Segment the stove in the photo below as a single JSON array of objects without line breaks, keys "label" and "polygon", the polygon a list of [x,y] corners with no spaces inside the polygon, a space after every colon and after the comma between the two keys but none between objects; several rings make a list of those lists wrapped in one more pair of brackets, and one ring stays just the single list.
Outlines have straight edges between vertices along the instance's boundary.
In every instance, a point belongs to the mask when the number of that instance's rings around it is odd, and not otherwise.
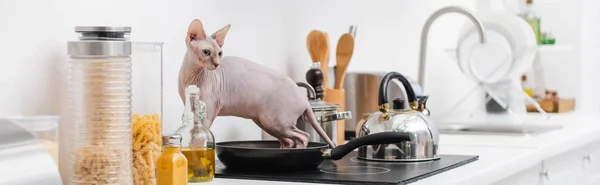
[{"label": "stove", "polygon": [[356,158],[358,152],[354,151],[342,159],[336,161],[332,160],[324,160],[318,168],[314,170],[291,172],[256,172],[228,170],[218,161],[216,165],[215,178],[227,178],[240,179],[261,180],[278,181],[335,184],[406,184],[420,180],[434,175],[469,163],[478,160],[478,156],[458,155],[440,155],[440,159],[430,161],[414,162],[385,162],[361,160]]}]

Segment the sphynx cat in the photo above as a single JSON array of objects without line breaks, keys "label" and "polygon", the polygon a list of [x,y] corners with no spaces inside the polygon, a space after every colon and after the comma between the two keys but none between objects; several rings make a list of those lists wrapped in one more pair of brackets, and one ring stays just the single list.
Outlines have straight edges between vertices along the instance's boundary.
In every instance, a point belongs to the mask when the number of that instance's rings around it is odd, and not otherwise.
[{"label": "sphynx cat", "polygon": [[332,148],[336,146],[318,123],[305,94],[306,89],[297,86],[296,82],[281,73],[241,57],[229,56],[223,56],[222,48],[224,43],[225,37],[229,30],[231,25],[229,24],[207,37],[201,20],[195,19],[189,25],[185,41],[187,49],[180,69],[178,90],[182,100],[185,101],[184,89],[189,85],[197,85],[200,89],[200,100],[206,103],[208,124],[209,129],[217,116],[232,116],[250,119],[263,130],[279,140],[282,148],[305,148],[308,143],[309,134],[296,127],[297,120],[303,115],[307,117],[311,125],[317,132]]}]

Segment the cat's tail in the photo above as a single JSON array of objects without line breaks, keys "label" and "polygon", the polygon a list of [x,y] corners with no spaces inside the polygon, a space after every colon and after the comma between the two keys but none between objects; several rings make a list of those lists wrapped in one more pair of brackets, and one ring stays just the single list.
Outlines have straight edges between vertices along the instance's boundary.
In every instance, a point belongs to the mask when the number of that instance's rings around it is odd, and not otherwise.
[{"label": "cat's tail", "polygon": [[310,103],[309,102],[307,108],[305,111],[306,117],[310,120],[308,120],[313,128],[315,129],[321,138],[323,138],[326,142],[331,148],[335,148],[336,146],[334,142],[328,136],[317,120],[315,115],[313,111],[312,110]]}]

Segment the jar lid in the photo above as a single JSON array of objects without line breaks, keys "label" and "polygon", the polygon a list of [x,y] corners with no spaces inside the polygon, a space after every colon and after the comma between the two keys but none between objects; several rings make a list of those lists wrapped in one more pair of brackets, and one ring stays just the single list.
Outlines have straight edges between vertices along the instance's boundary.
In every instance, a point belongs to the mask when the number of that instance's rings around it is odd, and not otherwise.
[{"label": "jar lid", "polygon": [[80,33],[79,40],[77,41],[69,41],[67,51],[69,55],[76,56],[104,56],[108,57],[119,56],[130,56],[132,52],[132,44],[129,40],[129,33],[131,33],[131,27],[120,27],[98,26],[79,26],[75,28],[75,32]]},{"label": "jar lid", "polygon": [[162,137],[163,145],[166,146],[177,146],[181,145],[182,140],[182,136],[178,134],[173,134],[175,135],[163,136]]},{"label": "jar lid", "polygon": [[325,111],[334,110],[338,110],[340,106],[339,104],[334,104],[328,103],[324,101],[320,100],[315,100],[317,101],[311,101],[310,103],[313,110],[314,111]]},{"label": "jar lid", "polygon": [[125,32],[130,33],[131,31],[131,27],[119,27],[101,26],[78,26],[76,27],[75,28],[75,32]]}]

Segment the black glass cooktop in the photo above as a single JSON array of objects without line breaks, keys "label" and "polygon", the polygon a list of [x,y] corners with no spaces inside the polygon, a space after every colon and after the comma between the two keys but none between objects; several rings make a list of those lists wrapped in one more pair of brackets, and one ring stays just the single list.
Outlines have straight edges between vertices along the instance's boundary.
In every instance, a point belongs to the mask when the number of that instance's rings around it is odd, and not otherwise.
[{"label": "black glass cooktop", "polygon": [[308,171],[288,172],[250,172],[227,170],[221,163],[217,162],[215,178],[225,178],[242,179],[261,180],[314,183],[341,184],[406,184],[420,180],[431,176],[469,163],[478,160],[478,156],[454,155],[441,155],[441,158],[436,160],[423,162],[380,162],[360,160],[356,158],[357,152],[349,153],[345,158],[336,161],[332,160],[325,160],[317,169]]}]

